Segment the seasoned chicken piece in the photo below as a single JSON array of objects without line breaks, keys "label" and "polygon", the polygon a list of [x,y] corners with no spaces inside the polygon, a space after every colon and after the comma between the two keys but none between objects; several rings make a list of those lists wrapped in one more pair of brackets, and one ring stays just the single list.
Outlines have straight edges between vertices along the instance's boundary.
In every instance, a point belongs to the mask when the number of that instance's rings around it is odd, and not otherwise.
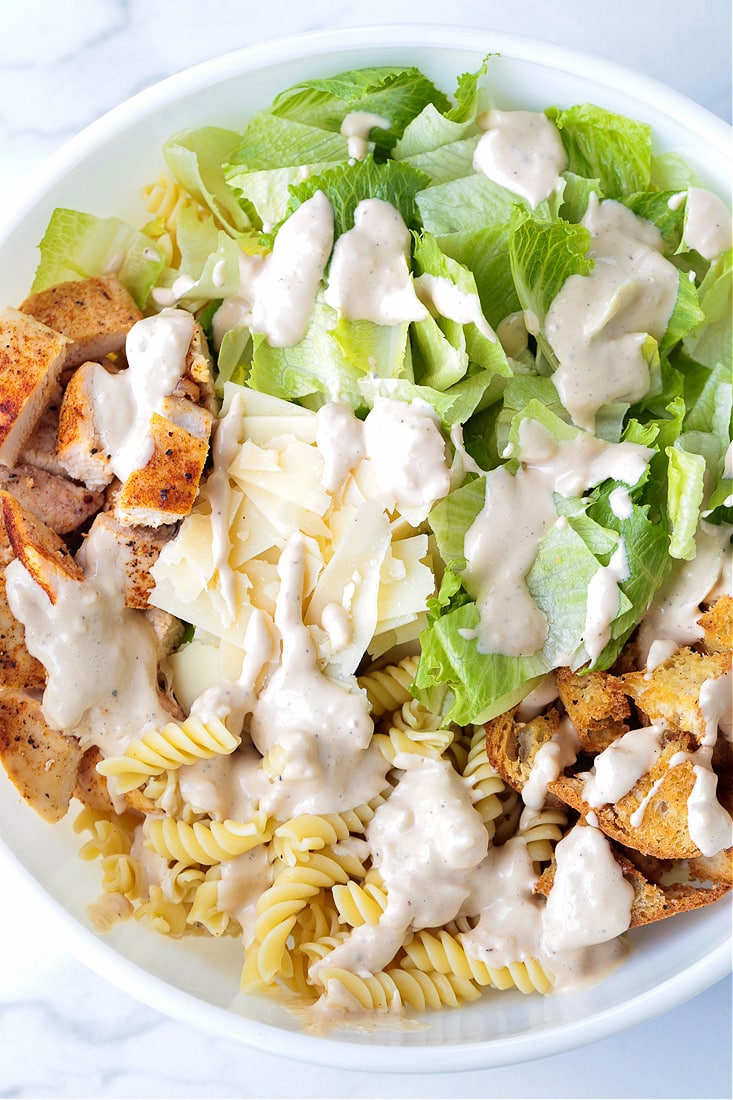
[{"label": "seasoned chicken piece", "polygon": [[0,494],[0,507],[8,538],[14,553],[38,584],[45,591],[52,603],[56,602],[59,586],[70,580],[82,583],[84,576],[64,542],[48,527],[21,506],[9,492],[2,490]]},{"label": "seasoned chicken piece", "polygon": [[25,643],[25,631],[23,626],[13,615],[8,604],[5,577],[0,575],[0,691],[6,688],[29,691],[42,690],[46,680],[46,672],[41,663],[28,652]]},{"label": "seasoned chicken piece", "polygon": [[56,387],[64,363],[68,342],[67,338],[21,312],[13,309],[7,309],[0,314],[0,390],[2,397],[0,404],[0,462],[13,467],[29,435],[47,407]]},{"label": "seasoned chicken piece", "polygon": [[19,456],[19,464],[27,464],[57,475],[66,476],[66,472],[59,459],[57,452],[57,444],[59,413],[62,397],[60,388],[54,392],[46,409],[23,446]]},{"label": "seasoned chicken piece", "polygon": [[123,524],[141,524],[153,527],[175,523],[189,513],[195,500],[208,451],[208,440],[198,438],[155,413],[151,421],[151,433],[154,447],[153,454],[146,466],[133,472],[124,483],[118,497],[115,513]]},{"label": "seasoned chicken piece", "polygon": [[65,367],[74,367],[90,359],[100,359],[123,348],[128,331],[143,315],[115,274],[62,283],[30,296],[21,304],[21,311],[34,317],[50,328],[68,337],[70,342],[66,352]]},{"label": "seasoned chicken piece", "polygon": [[194,403],[186,398],[171,395],[163,399],[160,409],[161,415],[196,438],[208,440],[210,436],[215,416],[207,409]]},{"label": "seasoned chicken piece", "polygon": [[[612,843],[612,851],[615,859],[622,869],[624,877],[632,886],[634,893],[631,908],[630,928],[638,927],[684,912],[696,909],[716,901],[727,893],[731,886],[719,882],[709,887],[682,883],[664,884],[649,880],[643,872],[629,859],[628,855]],[[535,886],[535,892],[547,896],[552,889],[556,868],[554,862],[541,875]]]},{"label": "seasoned chicken piece", "polygon": [[141,609],[148,608],[148,597],[154,585],[150,570],[162,548],[172,535],[170,529],[156,530],[140,526],[126,526],[120,523],[111,512],[99,512],[90,530],[90,535],[104,527],[110,536],[106,544],[114,544],[116,555],[116,567],[124,593],[126,606]]},{"label": "seasoned chicken piece", "polygon": [[75,786],[77,771],[82,752],[78,739],[49,728],[43,718],[40,701],[19,691],[8,690],[0,693],[0,756],[9,777],[25,800],[48,822],[61,820],[67,811]]},{"label": "seasoned chicken piece", "polygon": [[[96,770],[96,766],[103,758],[99,749],[95,745],[84,752],[79,763],[73,794],[86,806],[96,812],[115,814],[115,806],[109,793],[107,779]],[[155,805],[139,790],[134,790],[122,796],[128,810],[144,813],[155,812]]]},{"label": "seasoned chicken piece", "polygon": [[66,472],[73,478],[81,482],[93,491],[100,491],[110,484],[114,476],[99,425],[95,418],[95,380],[99,372],[106,370],[100,363],[86,362],[73,373],[65,391],[59,414],[57,450],[58,459]]},{"label": "seasoned chicken piece", "polygon": [[597,752],[602,751],[618,737],[628,731],[629,727],[626,721],[630,713],[630,704],[619,679],[605,672],[593,671],[582,675],[567,668],[560,668],[555,675],[560,699],[575,727],[581,744],[586,751]]},{"label": "seasoned chicken piece", "polygon": [[161,659],[173,653],[182,643],[186,628],[182,621],[169,613],[151,605],[145,609],[144,614],[154,631],[158,645],[158,654]]},{"label": "seasoned chicken piece", "polygon": [[197,322],[194,328],[194,332],[187,355],[184,379],[189,380],[196,384],[199,391],[197,402],[215,415],[217,411],[217,402],[215,394],[213,366],[206,339],[201,325]]},{"label": "seasoned chicken piece", "polygon": [[20,464],[11,469],[0,465],[0,488],[8,490],[24,507],[58,534],[64,535],[76,530],[103,507],[104,498],[101,493],[92,491],[61,476],[30,466]]},{"label": "seasoned chicken piece", "polygon": [[707,680],[715,680],[731,667],[731,653],[700,654],[689,648],[685,648],[678,651],[651,672],[638,672],[627,674],[621,678],[623,689],[630,695],[649,718],[651,723],[662,723],[673,729],[692,732],[698,739],[702,739],[706,731],[706,719],[699,702],[701,685]]}]

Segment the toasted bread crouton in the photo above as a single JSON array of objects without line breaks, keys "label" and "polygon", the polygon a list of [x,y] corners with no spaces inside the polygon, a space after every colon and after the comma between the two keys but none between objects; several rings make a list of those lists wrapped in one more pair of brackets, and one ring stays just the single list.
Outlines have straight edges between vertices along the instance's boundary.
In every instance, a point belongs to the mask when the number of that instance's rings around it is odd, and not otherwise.
[{"label": "toasted bread crouton", "polygon": [[721,882],[733,887],[733,849],[728,849],[709,857],[702,856],[693,858],[687,861],[690,878],[695,881],[703,883],[708,882],[717,884]]},{"label": "toasted bread crouton", "polygon": [[602,751],[615,740],[629,730],[626,720],[630,714],[629,700],[623,690],[619,679],[605,672],[594,671],[581,675],[568,668],[560,668],[556,674],[559,697],[576,729],[582,748],[593,753]]},{"label": "toasted bread crouton", "polygon": [[[696,745],[694,737],[687,733],[667,733],[662,744],[662,751],[652,766],[623,797],[614,804],[594,808],[583,799],[584,779],[579,776],[562,776],[549,784],[549,789],[564,802],[584,816],[594,815],[600,829],[610,838],[624,845],[660,859],[691,858],[702,854],[689,836],[687,802],[695,784],[694,762],[686,755],[695,751]],[[682,754],[671,768],[670,763],[677,753]],[[635,816],[637,810],[641,816],[640,823]]]},{"label": "toasted bread crouton", "polygon": [[37,583],[45,591],[52,603],[56,602],[59,587],[68,580],[83,582],[84,576],[64,542],[48,527],[21,506],[9,492],[2,490],[0,494],[0,506],[6,531],[14,553]]},{"label": "toasted bread crouton", "polygon": [[57,456],[64,470],[73,478],[81,482],[92,491],[100,491],[110,484],[114,476],[109,455],[95,417],[95,384],[99,373],[106,370],[100,363],[85,362],[73,372],[65,391],[59,414],[57,445]]},{"label": "toasted bread crouton", "polygon": [[157,530],[139,526],[125,526],[110,512],[99,512],[95,518],[89,534],[99,533],[100,528],[104,528],[107,534],[106,545],[113,547],[116,569],[120,578],[127,607],[141,609],[147,608],[149,595],[154,585],[150,570],[161,550],[172,535],[169,529]]},{"label": "toasted bread crouton", "polygon": [[[515,710],[507,712],[486,723],[486,751],[490,762],[502,779],[516,791],[522,791],[530,777],[535,759],[540,748],[551,741],[561,728],[561,718],[557,709],[553,707],[546,714],[537,716],[527,723],[515,721]],[[558,805],[557,800],[550,795],[548,805]]]},{"label": "toasted bread crouton", "polygon": [[118,496],[115,514],[122,523],[129,525],[140,524],[152,527],[175,523],[190,512],[198,492],[198,488],[208,451],[208,440],[197,438],[156,413],[151,419],[151,434],[153,442],[153,454],[146,466],[133,472],[124,483]]},{"label": "toasted bread crouton", "polygon": [[638,672],[627,674],[621,678],[624,690],[634,699],[637,705],[648,717],[651,723],[665,725],[671,729],[691,732],[700,740],[706,735],[706,719],[699,702],[701,685],[706,681],[716,679],[731,668],[731,654],[700,654],[689,648],[682,648],[650,672]]},{"label": "toasted bread crouton", "polygon": [[0,689],[16,689],[30,692],[43,689],[46,681],[46,673],[42,664],[28,652],[25,642],[25,631],[23,626],[11,612],[7,598],[5,577],[0,575]]},{"label": "toasted bread crouton", "polygon": [[58,534],[64,535],[76,530],[100,509],[103,503],[103,496],[71,481],[66,477],[24,464],[18,464],[12,470],[0,464],[0,488],[8,490],[21,505]]},{"label": "toasted bread crouton", "polygon": [[720,653],[733,651],[733,596],[723,595],[705,612],[697,619],[704,632],[702,645],[707,653]]},{"label": "toasted bread crouton", "polygon": [[[681,883],[663,884],[649,881],[642,872],[617,846],[612,844],[612,852],[626,879],[632,886],[634,893],[631,908],[630,928],[638,927],[713,903],[725,895],[731,887],[723,883],[717,883],[710,887]],[[535,892],[548,897],[554,883],[555,865],[554,861],[540,876],[534,888]]]},{"label": "toasted bread crouton", "polygon": [[66,814],[74,788],[77,771],[82,752],[78,739],[49,728],[43,718],[40,701],[21,692],[8,690],[0,694],[0,756],[9,777],[25,800],[47,821],[56,822]]},{"label": "toasted bread crouton", "polygon": [[45,325],[68,337],[70,342],[67,348],[65,366],[74,367],[89,359],[98,360],[123,348],[128,330],[144,316],[115,274],[62,283],[30,296],[21,304],[21,311],[34,317]]},{"label": "toasted bread crouton", "polygon": [[7,308],[0,316],[0,462],[13,467],[26,440],[48,405],[57,385],[64,361],[68,344],[67,338],[21,312]]}]

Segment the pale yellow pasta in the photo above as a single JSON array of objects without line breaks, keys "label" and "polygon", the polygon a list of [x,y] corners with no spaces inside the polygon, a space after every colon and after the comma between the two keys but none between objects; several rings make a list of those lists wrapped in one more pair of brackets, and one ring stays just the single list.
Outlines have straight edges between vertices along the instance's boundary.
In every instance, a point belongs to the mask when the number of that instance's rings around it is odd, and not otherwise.
[{"label": "pale yellow pasta", "polygon": [[352,881],[345,884],[338,884],[333,887],[332,893],[341,922],[356,927],[363,924],[377,925],[383,915],[387,902],[386,892],[379,886],[372,882],[359,883]]},{"label": "pale yellow pasta", "polygon": [[74,828],[75,833],[90,832],[90,838],[80,847],[79,856],[84,860],[91,860],[129,853],[132,843],[133,831],[138,820],[130,815],[119,815],[112,816],[95,811],[86,807],[75,817]]},{"label": "pale yellow pasta", "polygon": [[340,814],[324,815],[304,814],[289,820],[275,830],[272,845],[273,853],[287,864],[293,866],[309,852],[320,850],[346,839],[351,834],[348,825]]},{"label": "pale yellow pasta", "polygon": [[219,898],[219,869],[215,867],[207,873],[205,878],[196,887],[191,898],[191,902],[187,917],[187,924],[196,925],[204,929],[213,936],[219,937],[229,932],[236,932],[240,931],[239,923],[228,913],[221,909]]},{"label": "pale yellow pasta", "polygon": [[344,991],[365,1011],[394,1011],[405,1006],[417,1011],[446,1007],[457,1007],[464,1002],[473,1001],[480,997],[480,990],[469,980],[460,978],[453,974],[429,973],[414,969],[395,967],[374,974],[368,977],[361,977],[343,968],[330,968],[326,966],[319,971],[319,979],[325,987],[323,999],[327,1006],[331,1003],[342,1004]]},{"label": "pale yellow pasta", "polygon": [[463,980],[470,980],[481,986],[492,986],[498,989],[506,989],[514,986],[524,993],[535,992],[548,993],[552,987],[552,978],[536,959],[518,960],[506,966],[494,967],[472,955],[458,938],[443,929],[436,932],[421,930],[405,945],[406,966],[425,972],[439,972],[443,974],[452,974]]},{"label": "pale yellow pasta", "polygon": [[472,736],[469,754],[462,775],[471,783],[475,799],[474,806],[484,820],[491,838],[495,835],[497,821],[505,811],[505,797],[508,792],[508,788],[491,764],[487,755],[485,733],[482,727],[476,727]]},{"label": "pale yellow pasta", "polygon": [[179,267],[181,255],[177,240],[178,220],[182,208],[200,210],[199,206],[170,174],[162,171],[155,181],[142,189],[142,196],[146,208],[154,217],[159,224],[149,224],[145,229],[156,241],[157,245],[163,249],[169,266]]},{"label": "pale yellow pasta", "polygon": [[249,987],[272,983],[281,969],[288,939],[294,927],[298,914],[321,889],[331,887],[337,883],[346,883],[355,873],[363,877],[365,870],[355,857],[325,849],[308,855],[308,863],[299,863],[294,866],[285,865],[278,871],[272,884],[260,897],[257,904],[257,917],[254,930],[255,942],[246,952],[243,979]]},{"label": "pale yellow pasta", "polygon": [[119,794],[124,794],[140,786],[151,777],[201,759],[207,759],[217,755],[230,755],[239,745],[242,739],[229,731],[222,721],[214,717],[205,722],[192,716],[179,723],[169,722],[160,730],[151,730],[130,744],[122,755],[109,757],[97,764],[97,770],[106,777],[114,777]]},{"label": "pale yellow pasta", "polygon": [[149,897],[138,906],[134,913],[135,919],[147,925],[162,934],[177,937],[183,936],[187,928],[187,918],[188,906],[182,902],[173,902],[165,898],[162,888],[156,885],[151,885],[149,889]]},{"label": "pale yellow pasta", "polygon": [[148,818],[144,829],[146,845],[165,858],[188,865],[193,864],[209,866],[245,853],[258,845],[266,843],[271,839],[272,832],[265,812],[257,811],[249,821],[198,821],[191,824],[170,817]]},{"label": "pale yellow pasta", "polygon": [[412,698],[410,687],[414,680],[420,656],[413,655],[405,658],[397,664],[391,664],[375,670],[369,670],[358,678],[359,686],[366,691],[374,718],[393,711]]},{"label": "pale yellow pasta", "polygon": [[161,885],[167,899],[174,902],[183,902],[190,903],[197,889],[204,881],[205,873],[201,868],[192,866],[183,860],[171,865],[161,878]]},{"label": "pale yellow pasta", "polygon": [[139,863],[128,852],[104,856],[102,860],[102,888],[104,892],[124,895],[128,900],[133,901],[139,897],[141,878]]},{"label": "pale yellow pasta", "polygon": [[517,835],[522,836],[525,840],[530,858],[534,864],[539,865],[549,863],[552,859],[555,847],[562,837],[567,828],[568,820],[567,815],[564,810],[559,808],[545,808],[540,811],[533,813],[525,809],[521,819]]}]

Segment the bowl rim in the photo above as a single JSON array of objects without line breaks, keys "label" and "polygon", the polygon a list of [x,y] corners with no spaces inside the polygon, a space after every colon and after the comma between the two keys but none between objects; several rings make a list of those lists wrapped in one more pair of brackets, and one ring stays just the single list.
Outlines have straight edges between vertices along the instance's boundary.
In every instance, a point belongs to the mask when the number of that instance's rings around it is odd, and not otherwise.
[{"label": "bowl rim", "polygon": [[[526,1034],[450,1045],[392,1046],[376,1041],[366,1044],[291,1031],[207,1003],[204,1018],[200,1018],[201,1000],[155,976],[104,942],[51,896],[0,836],[0,856],[28,882],[61,931],[60,941],[85,965],[128,994],[168,1016],[273,1055],[338,1069],[403,1073],[439,1073],[493,1068],[569,1051],[622,1032],[673,1009],[715,984],[731,970],[730,945],[722,944],[663,983],[592,1017],[558,1024]],[[20,222],[75,165],[150,112],[165,107],[180,97],[271,64],[300,60],[317,53],[334,56],[340,51],[364,47],[444,48],[502,55],[514,60],[542,65],[637,95],[657,113],[694,130],[698,138],[729,159],[731,128],[728,123],[680,92],[616,62],[526,36],[461,25],[396,23],[359,26],[285,35],[223,53],[182,70],[148,86],[87,125],[32,171],[24,196],[9,203],[0,219],[0,250]]]}]

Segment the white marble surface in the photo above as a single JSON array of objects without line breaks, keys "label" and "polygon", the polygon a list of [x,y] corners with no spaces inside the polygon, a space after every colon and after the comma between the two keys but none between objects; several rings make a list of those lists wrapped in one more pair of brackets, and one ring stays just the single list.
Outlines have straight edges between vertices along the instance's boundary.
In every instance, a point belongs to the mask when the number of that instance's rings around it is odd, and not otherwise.
[{"label": "white marble surface", "polygon": [[[0,907],[0,1097],[491,1097],[731,1097],[731,983],[726,980],[675,1011],[623,1034],[570,1053],[514,1067],[439,1076],[362,1074],[303,1066],[219,1040],[161,1016],[108,985],[68,954],[59,936],[39,919],[23,878],[10,871],[3,876],[3,903]],[[729,0],[510,0],[456,0],[452,6],[432,0],[371,0],[368,5],[341,0],[281,0],[276,4],[231,0],[0,0],[0,218],[47,156],[81,128],[136,91],[191,64],[244,45],[299,31],[379,23],[450,22],[524,34],[608,57],[664,81],[730,121],[731,17]]]}]

